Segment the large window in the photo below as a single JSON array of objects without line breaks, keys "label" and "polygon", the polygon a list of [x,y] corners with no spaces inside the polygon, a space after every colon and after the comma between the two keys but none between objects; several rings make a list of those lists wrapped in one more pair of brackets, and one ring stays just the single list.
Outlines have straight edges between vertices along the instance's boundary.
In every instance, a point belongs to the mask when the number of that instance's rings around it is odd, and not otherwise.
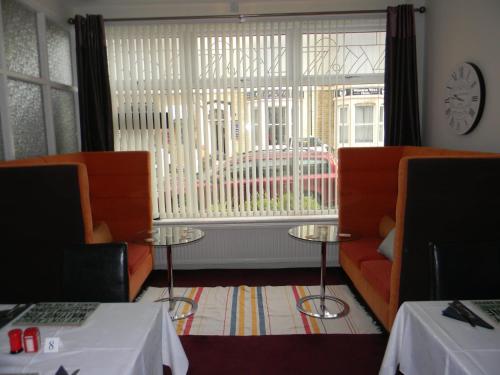
[{"label": "large window", "polygon": [[[339,137],[338,126],[350,126],[336,115],[340,92],[355,92],[351,88],[367,85],[377,86],[377,94],[363,93],[365,102],[378,94],[383,82],[385,29],[385,19],[364,17],[359,19],[222,23],[107,25],[106,31],[114,116],[115,146],[116,150],[151,150],[153,157],[154,214],[160,218],[180,218],[315,214],[335,213],[336,151],[345,136]],[[356,116],[345,114],[345,122]],[[162,118],[168,112],[168,126]]]},{"label": "large window", "polygon": [[0,159],[17,159],[52,154],[78,151],[79,147],[75,100],[76,96],[76,88],[74,84],[71,51],[71,37],[66,25],[59,24],[49,19],[42,13],[36,11],[15,0],[0,0],[1,25],[0,36],[0,93]]}]

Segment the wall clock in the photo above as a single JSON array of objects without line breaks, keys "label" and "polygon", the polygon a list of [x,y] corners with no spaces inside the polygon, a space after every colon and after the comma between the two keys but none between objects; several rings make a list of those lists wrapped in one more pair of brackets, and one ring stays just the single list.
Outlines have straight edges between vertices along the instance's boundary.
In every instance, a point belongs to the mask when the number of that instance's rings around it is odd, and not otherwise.
[{"label": "wall clock", "polygon": [[472,131],[479,121],[483,111],[485,99],[485,84],[481,72],[477,66],[471,63],[465,62],[458,65],[451,73],[446,86],[445,109],[445,113],[449,127],[458,134],[466,134]]}]

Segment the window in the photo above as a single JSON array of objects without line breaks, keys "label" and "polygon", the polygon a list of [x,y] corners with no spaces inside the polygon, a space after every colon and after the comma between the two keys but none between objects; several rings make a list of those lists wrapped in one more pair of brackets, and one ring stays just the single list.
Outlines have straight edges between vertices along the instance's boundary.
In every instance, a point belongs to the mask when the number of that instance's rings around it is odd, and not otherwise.
[{"label": "window", "polygon": [[374,107],[371,105],[357,105],[355,108],[355,141],[360,143],[369,142],[373,142],[373,111]]},{"label": "window", "polygon": [[380,106],[379,109],[379,120],[378,135],[378,139],[379,141],[383,146],[384,142],[384,106]]},{"label": "window", "polygon": [[[210,103],[207,107],[209,128],[215,128],[214,139],[215,147],[217,154],[217,159],[222,161],[225,157],[226,151],[226,118],[230,118],[230,106],[223,103],[214,102],[216,103]],[[233,134],[233,137],[236,137],[236,134]]]},{"label": "window", "polygon": [[344,106],[345,107],[339,107],[338,110],[338,128],[339,132],[338,137],[338,143],[341,144],[347,144],[349,141],[349,131],[348,116],[347,118],[348,112],[348,107]]},{"label": "window", "polygon": [[[251,21],[240,23],[134,24],[128,25],[106,24],[106,32],[115,128],[115,149],[120,150],[151,150],[154,159],[153,178],[154,215],[159,218],[183,218],[320,214],[335,213],[335,151],[354,132],[348,128],[355,115],[347,113],[355,106],[340,103],[348,97],[362,98],[367,103],[383,86],[385,39],[385,20],[379,16],[372,18],[364,16],[357,19]],[[160,113],[168,113],[169,124],[168,135],[161,125]],[[342,98],[338,93],[348,91]],[[336,105],[345,108],[338,112]]]},{"label": "window", "polygon": [[54,153],[76,152],[79,148],[77,119],[76,114],[76,87],[73,82],[73,72],[71,54],[71,37],[66,25],[60,25],[28,7],[20,1],[12,0],[0,0],[0,13],[3,29],[0,33],[0,46],[4,45],[4,50],[0,52],[0,86],[0,160],[41,156]]},{"label": "window", "polygon": [[276,106],[269,106],[267,109],[267,114],[266,121],[268,128],[268,145],[285,145],[286,141],[284,135],[285,135],[287,120],[287,109],[285,105],[278,105]]}]

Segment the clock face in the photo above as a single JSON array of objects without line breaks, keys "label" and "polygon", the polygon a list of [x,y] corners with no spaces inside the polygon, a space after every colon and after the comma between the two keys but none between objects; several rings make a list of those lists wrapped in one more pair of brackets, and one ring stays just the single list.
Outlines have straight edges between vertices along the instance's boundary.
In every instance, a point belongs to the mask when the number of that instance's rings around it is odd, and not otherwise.
[{"label": "clock face", "polygon": [[478,67],[471,63],[462,63],[455,68],[452,72],[446,86],[445,109],[445,113],[448,125],[458,134],[465,134],[473,130],[479,121],[483,111],[485,94],[484,82],[480,71]]}]

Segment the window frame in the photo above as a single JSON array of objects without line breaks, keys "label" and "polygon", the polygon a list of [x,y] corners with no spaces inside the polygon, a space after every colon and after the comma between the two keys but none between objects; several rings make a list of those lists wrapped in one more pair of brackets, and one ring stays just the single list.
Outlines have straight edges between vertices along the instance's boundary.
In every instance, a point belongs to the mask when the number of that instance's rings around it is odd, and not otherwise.
[{"label": "window frame", "polygon": [[[76,134],[75,134],[78,147],[77,151],[81,151],[81,140],[78,97],[75,40],[74,28],[29,4],[18,0],[13,0],[23,7],[34,13],[36,20],[36,29],[39,58],[38,60],[40,76],[36,77],[8,70],[6,65],[5,54],[5,46],[2,4],[0,0],[0,121],[1,139],[3,147],[3,156],[0,151],[0,160],[16,160],[13,127],[9,120],[10,116],[8,97],[8,80],[16,80],[39,86],[41,91],[46,141],[48,155],[54,154],[58,152],[57,148],[51,90],[55,89],[72,93],[74,109]],[[72,85],[51,81],[49,71],[47,36],[47,21],[51,22],[68,33],[70,45],[70,54],[72,74]]]}]

